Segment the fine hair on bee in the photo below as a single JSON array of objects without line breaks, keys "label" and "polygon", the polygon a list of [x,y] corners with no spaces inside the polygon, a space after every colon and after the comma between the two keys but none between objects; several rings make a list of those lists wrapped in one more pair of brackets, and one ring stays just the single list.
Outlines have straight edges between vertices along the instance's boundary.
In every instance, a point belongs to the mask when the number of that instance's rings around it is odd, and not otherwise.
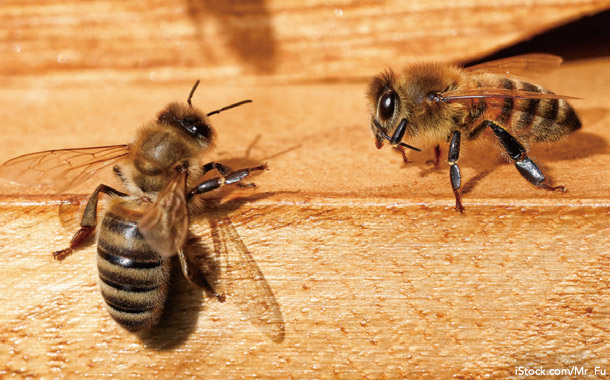
[{"label": "fine hair on bee", "polygon": [[[110,315],[122,326],[132,332],[150,328],[158,323],[168,294],[170,267],[170,258],[177,255],[184,275],[189,281],[206,288],[222,300],[224,296],[216,293],[211,285],[207,283],[189,254],[192,250],[187,240],[193,203],[197,196],[230,184],[254,186],[243,182],[251,173],[267,169],[267,164],[235,170],[217,162],[204,163],[203,158],[214,147],[215,133],[208,117],[252,101],[247,99],[205,114],[191,104],[192,98],[200,81],[196,81],[185,103],[170,103],[158,113],[156,118],[142,126],[131,143],[111,146],[56,150],[27,154],[8,161],[0,167],[0,176],[11,178],[24,183],[51,182],[61,192],[82,183],[106,168],[111,168],[126,188],[125,193],[101,183],[90,196],[83,213],[80,226],[67,248],[54,252],[54,259],[61,260],[80,248],[97,235],[97,261],[100,289]],[[204,181],[201,176],[214,170],[220,175]],[[98,203],[101,194],[106,195],[98,218]],[[204,283],[198,280],[203,277]]]},{"label": "fine hair on bee", "polygon": [[550,92],[541,86],[519,78],[523,76],[542,74],[560,66],[562,58],[547,54],[528,54],[489,62],[465,68],[456,65],[437,63],[417,63],[406,67],[398,73],[388,70],[373,78],[367,93],[371,118],[370,126],[378,149],[386,142],[402,153],[404,162],[408,162],[405,149],[421,150],[405,141],[432,141],[435,145],[435,164],[439,165],[440,144],[448,144],[448,163],[450,167],[450,180],[456,203],[455,209],[461,213],[464,209],[461,200],[461,174],[458,164],[462,137],[468,140],[483,138],[494,140],[526,180],[541,189],[562,192],[566,190],[564,186],[553,186],[534,161],[527,156],[528,144],[534,142],[554,142],[580,128],[582,123],[567,100],[575,98]]}]

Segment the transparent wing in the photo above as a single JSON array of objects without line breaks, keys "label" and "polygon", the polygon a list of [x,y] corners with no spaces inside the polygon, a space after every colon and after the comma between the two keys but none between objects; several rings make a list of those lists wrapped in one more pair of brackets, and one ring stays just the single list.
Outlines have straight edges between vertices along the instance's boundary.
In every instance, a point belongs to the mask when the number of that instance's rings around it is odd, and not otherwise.
[{"label": "transparent wing", "polygon": [[70,194],[70,195],[63,195],[58,206],[58,216],[60,223],[65,230],[72,231],[80,228],[80,223],[88,200],[91,194],[83,195]]},{"label": "transparent wing", "polygon": [[0,166],[0,176],[22,184],[51,186],[59,192],[63,192],[80,184],[97,174],[103,169],[112,165],[128,156],[129,145],[115,145],[112,146],[51,150],[23,155],[9,160]]},{"label": "transparent wing", "polygon": [[215,246],[219,247],[225,261],[221,266],[224,266],[221,280],[227,300],[236,304],[254,325],[276,342],[284,341],[285,327],[279,305],[272,291],[249,251],[235,229],[229,218],[226,217],[212,222],[212,227],[217,234],[215,238]]},{"label": "transparent wing", "polygon": [[465,70],[476,73],[485,73],[509,74],[533,78],[539,77],[539,76],[550,72],[558,68],[564,60],[561,57],[549,54],[533,53],[495,60],[468,67]]},{"label": "transparent wing", "polygon": [[186,196],[186,171],[177,173],[161,191],[152,205],[144,214],[138,222],[138,227],[148,244],[156,251],[161,254],[169,257],[175,254],[184,246],[188,231],[188,214]]},{"label": "transparent wing", "polygon": [[444,92],[438,96],[438,101],[443,102],[449,102],[462,100],[486,98],[487,99],[504,99],[508,98],[519,99],[577,99],[579,98],[569,96],[549,93],[543,93],[520,90],[513,90],[498,88],[490,88],[480,87],[482,88],[450,91]]}]

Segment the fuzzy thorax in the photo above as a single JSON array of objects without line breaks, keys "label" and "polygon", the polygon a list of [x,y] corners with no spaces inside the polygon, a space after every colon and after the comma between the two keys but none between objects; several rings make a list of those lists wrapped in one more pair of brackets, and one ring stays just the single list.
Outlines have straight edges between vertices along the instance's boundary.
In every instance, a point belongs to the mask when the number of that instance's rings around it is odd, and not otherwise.
[{"label": "fuzzy thorax", "polygon": [[[407,122],[404,140],[409,142],[413,141],[440,142],[446,141],[451,132],[463,124],[466,114],[465,106],[458,103],[443,103],[434,99],[435,94],[457,89],[462,86],[463,76],[459,67],[433,63],[422,63],[409,66],[397,74],[389,70],[374,78],[369,87],[368,95],[372,119],[371,126],[378,140],[383,138],[372,121],[376,120],[387,135],[392,136],[396,128],[404,118]],[[393,112],[388,112],[387,107],[393,103]]]}]

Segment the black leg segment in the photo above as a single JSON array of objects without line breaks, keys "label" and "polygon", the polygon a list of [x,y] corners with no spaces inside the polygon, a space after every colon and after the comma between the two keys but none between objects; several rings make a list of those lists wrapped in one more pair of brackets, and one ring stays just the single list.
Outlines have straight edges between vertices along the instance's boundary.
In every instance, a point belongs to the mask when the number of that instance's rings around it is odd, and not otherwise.
[{"label": "black leg segment", "polygon": [[450,166],[450,179],[456,202],[456,211],[463,212],[464,208],[461,202],[461,196],[460,192],[461,182],[461,175],[459,167],[457,163],[459,158],[461,135],[460,131],[454,131],[452,135],[449,147],[448,157],[448,161]]},{"label": "black leg segment", "polygon": [[[224,177],[228,176],[229,174],[233,172],[233,169],[223,164],[216,162],[210,162],[203,166],[203,170],[202,175],[203,175],[210,171],[215,169]],[[255,187],[255,183],[246,183],[240,182],[236,184],[241,187]]]},{"label": "black leg segment", "polygon": [[511,159],[515,161],[519,160],[522,156],[526,154],[526,150],[520,142],[503,128],[499,125],[492,121],[486,120],[485,124],[490,127],[507,153]]},{"label": "black leg segment", "polygon": [[263,165],[237,170],[227,174],[222,177],[218,177],[207,180],[201,183],[191,190],[187,195],[187,200],[190,200],[193,196],[211,191],[225,185],[234,184],[238,184],[249,175],[252,171],[265,170],[267,169],[267,165],[265,164]]},{"label": "black leg segment", "polygon": [[545,183],[546,179],[543,173],[538,167],[527,155],[526,150],[522,144],[513,136],[507,131],[495,122],[487,120],[483,123],[490,127],[509,156],[514,162],[515,167],[524,178],[534,185],[543,189],[551,191],[566,191],[565,187],[561,186],[550,186]]},{"label": "black leg segment", "polygon": [[215,169],[223,176],[225,176],[232,172],[233,170],[229,167],[223,164],[216,162],[209,162],[203,166],[203,173],[201,174],[205,174],[210,171]]}]

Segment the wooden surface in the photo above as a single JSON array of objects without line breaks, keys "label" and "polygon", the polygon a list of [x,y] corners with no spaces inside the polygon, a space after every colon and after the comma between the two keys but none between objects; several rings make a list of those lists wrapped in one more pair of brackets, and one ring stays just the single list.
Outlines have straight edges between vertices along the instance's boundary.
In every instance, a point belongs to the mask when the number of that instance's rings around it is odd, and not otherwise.
[{"label": "wooden surface", "polygon": [[550,0],[531,2],[508,0],[489,2],[478,0],[454,1],[450,0],[430,1],[424,0],[371,2],[336,0],[332,1],[264,0],[219,1],[185,0],[175,2],[98,0],[86,2],[71,0],[30,1],[25,6],[18,0],[11,0],[0,4],[0,50],[4,56],[0,63],[0,80],[23,85],[25,79],[35,83],[41,80],[63,83],[89,83],[132,81],[146,82],[203,79],[204,83],[279,83],[362,78],[376,74],[380,67],[424,60],[453,61],[474,59],[557,26],[609,8],[609,0]]},{"label": "wooden surface", "polygon": [[[193,231],[208,237],[210,220],[229,217],[246,244],[280,308],[285,334],[282,340],[260,324],[257,313],[243,313],[243,298],[220,303],[187,283],[177,271],[173,277],[171,298],[160,326],[140,337],[122,330],[106,313],[97,285],[94,245],[60,263],[52,260],[51,251],[65,247],[74,231],[62,228],[57,217],[59,196],[0,182],[0,244],[3,261],[0,271],[0,378],[74,378],[78,377],[211,378],[505,378],[513,376],[517,367],[557,369],[584,368],[593,376],[596,365],[610,374],[610,348],[607,337],[610,326],[609,238],[610,196],[610,114],[610,57],[590,57],[572,61],[539,82],[557,92],[584,98],[573,103],[584,123],[583,129],[560,143],[532,147],[532,155],[556,181],[570,190],[563,195],[535,189],[486,145],[466,144],[460,163],[464,177],[464,215],[455,213],[447,166],[435,171],[427,162],[433,157],[431,149],[408,155],[415,163],[406,166],[392,149],[376,150],[366,114],[364,72],[381,70],[386,64],[369,62],[362,70],[345,71],[345,76],[363,79],[331,83],[317,80],[331,77],[333,57],[329,57],[325,75],[311,74],[311,83],[273,84],[284,80],[282,74],[253,74],[240,81],[204,83],[195,95],[193,103],[208,111],[248,97],[255,102],[212,118],[219,135],[217,150],[209,157],[235,167],[268,162],[271,169],[255,177],[257,189],[231,189],[208,197],[223,202],[193,220]],[[0,162],[22,153],[54,148],[123,143],[129,141],[135,129],[170,101],[185,99],[199,70],[166,69],[167,81],[146,82],[152,68],[99,63],[99,67],[56,70],[44,63],[44,53],[29,66],[20,65],[0,90],[2,130]],[[446,57],[471,58],[485,50],[477,46],[467,51],[448,51]],[[522,37],[497,38],[494,49]],[[581,2],[585,5],[601,7],[601,2]],[[75,199],[86,199],[84,190]]]}]

